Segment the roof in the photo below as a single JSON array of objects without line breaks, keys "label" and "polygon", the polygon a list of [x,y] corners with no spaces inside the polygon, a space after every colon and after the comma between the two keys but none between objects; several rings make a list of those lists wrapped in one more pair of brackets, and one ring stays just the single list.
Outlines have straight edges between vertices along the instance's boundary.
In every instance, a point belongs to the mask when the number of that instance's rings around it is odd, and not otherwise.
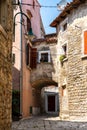
[{"label": "roof", "polygon": [[64,19],[66,18],[68,14],[70,14],[71,11],[76,8],[81,4],[85,2],[87,0],[73,0],[73,2],[69,3],[68,2],[64,9],[58,16],[58,18],[57,16],[55,20],[53,20],[53,22],[49,25],[52,27],[56,27],[57,25],[58,24]]},{"label": "roof", "polygon": [[53,34],[48,34],[44,36],[44,38],[37,39],[33,39],[32,43],[34,44],[38,42],[40,43],[44,42],[51,43],[56,43],[57,41],[57,34],[55,33],[51,33]]},{"label": "roof", "polygon": [[49,43],[57,43],[57,34],[55,33],[51,33],[53,34],[49,34],[45,35],[46,42]]}]

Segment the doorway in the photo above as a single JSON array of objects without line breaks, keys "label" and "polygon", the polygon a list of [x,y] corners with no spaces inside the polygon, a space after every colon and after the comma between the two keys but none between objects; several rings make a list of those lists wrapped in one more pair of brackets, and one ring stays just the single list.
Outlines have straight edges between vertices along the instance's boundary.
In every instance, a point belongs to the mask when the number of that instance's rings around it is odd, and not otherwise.
[{"label": "doorway", "polygon": [[55,112],[55,95],[49,95],[48,98],[48,112]]}]

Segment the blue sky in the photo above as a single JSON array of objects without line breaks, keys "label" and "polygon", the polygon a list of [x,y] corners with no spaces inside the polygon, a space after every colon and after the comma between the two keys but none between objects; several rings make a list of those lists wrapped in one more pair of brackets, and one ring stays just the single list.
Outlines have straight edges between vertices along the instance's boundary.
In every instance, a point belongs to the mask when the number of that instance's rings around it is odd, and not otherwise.
[{"label": "blue sky", "polygon": [[[46,34],[48,34],[56,32],[55,28],[53,28],[49,26],[52,21],[57,17],[60,12],[60,10],[59,12],[57,8],[41,7],[40,11],[42,19]],[[57,6],[57,4],[62,0],[38,0],[40,4],[40,5],[45,6]],[[67,2],[71,2],[73,0],[67,0]]]}]

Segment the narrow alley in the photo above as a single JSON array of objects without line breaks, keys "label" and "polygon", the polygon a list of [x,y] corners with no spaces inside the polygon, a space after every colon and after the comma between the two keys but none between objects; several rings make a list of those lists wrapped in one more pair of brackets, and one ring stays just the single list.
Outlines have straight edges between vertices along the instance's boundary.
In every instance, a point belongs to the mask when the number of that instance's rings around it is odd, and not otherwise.
[{"label": "narrow alley", "polygon": [[51,117],[52,116],[33,116],[35,117],[30,117],[26,119],[21,119],[23,120],[13,122],[12,126],[12,130],[87,130],[87,123],[85,122],[77,122],[63,121],[59,120],[59,117],[55,116]]}]

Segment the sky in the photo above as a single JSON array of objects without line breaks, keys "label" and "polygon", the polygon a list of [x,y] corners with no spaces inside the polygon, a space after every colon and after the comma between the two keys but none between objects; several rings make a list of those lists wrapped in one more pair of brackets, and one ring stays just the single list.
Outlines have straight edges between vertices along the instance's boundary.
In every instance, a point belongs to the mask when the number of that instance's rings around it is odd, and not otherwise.
[{"label": "sky", "polygon": [[[41,7],[40,11],[42,19],[42,20],[46,34],[55,33],[56,31],[57,30],[53,27],[50,27],[50,25],[55,18],[59,15],[60,11],[55,7],[54,8],[52,7]],[[57,4],[62,0],[38,0],[38,2],[39,2],[41,6],[57,6]],[[67,0],[67,2],[71,2],[73,0]]]}]

